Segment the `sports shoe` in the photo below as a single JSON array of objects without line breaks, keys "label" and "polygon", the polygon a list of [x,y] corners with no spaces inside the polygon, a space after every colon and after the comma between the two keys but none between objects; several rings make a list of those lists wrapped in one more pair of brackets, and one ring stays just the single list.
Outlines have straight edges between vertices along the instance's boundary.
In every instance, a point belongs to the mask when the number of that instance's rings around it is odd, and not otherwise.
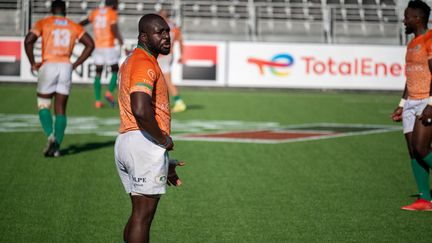
[{"label": "sports shoe", "polygon": [[402,210],[417,211],[432,211],[432,204],[431,202],[424,199],[417,199],[415,202],[409,205],[404,206],[401,208]]},{"label": "sports shoe", "polygon": [[47,142],[47,144],[43,151],[45,157],[50,157],[54,156],[54,153],[56,149],[56,143],[55,138],[53,134],[52,134],[48,137]]},{"label": "sports shoe", "polygon": [[186,105],[183,101],[183,100],[180,99],[178,100],[174,103],[174,106],[173,106],[171,111],[174,113],[182,112],[186,110],[187,106]]},{"label": "sports shoe", "polygon": [[105,96],[105,98],[109,103],[111,107],[115,107],[115,101],[114,97],[110,91],[106,91],[104,98]]},{"label": "sports shoe", "polygon": [[103,107],[103,103],[100,101],[96,101],[95,103],[95,107],[98,109],[102,108]]},{"label": "sports shoe", "polygon": [[59,147],[60,147],[58,143],[56,141],[54,148],[55,146],[54,154],[53,152],[53,157],[60,157],[61,155]]}]

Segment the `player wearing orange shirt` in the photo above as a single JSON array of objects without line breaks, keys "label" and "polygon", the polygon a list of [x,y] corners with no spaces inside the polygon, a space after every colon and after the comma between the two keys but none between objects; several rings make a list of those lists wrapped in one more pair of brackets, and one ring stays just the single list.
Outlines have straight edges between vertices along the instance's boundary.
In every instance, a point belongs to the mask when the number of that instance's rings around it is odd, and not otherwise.
[{"label": "player wearing orange shirt", "polygon": [[392,114],[393,121],[403,121],[403,130],[407,143],[414,175],[419,192],[419,198],[413,203],[401,208],[405,210],[432,211],[432,207],[429,180],[429,171],[432,166],[432,151],[430,146],[432,141],[432,90],[431,86],[432,58],[432,31],[427,29],[427,26],[431,9],[427,4],[420,0],[413,0],[409,2],[404,14],[405,34],[414,34],[414,39],[407,44],[406,61],[406,84],[402,99],[399,105]]},{"label": "player wearing orange shirt", "polygon": [[[42,127],[49,140],[43,154],[48,157],[56,156],[60,156],[59,148],[64,136],[67,121],[66,116],[66,109],[67,101],[70,91],[72,70],[82,64],[90,55],[94,47],[94,43],[90,36],[86,33],[82,27],[66,17],[66,10],[65,3],[60,0],[54,0],[51,5],[51,10],[52,16],[50,16],[38,21],[26,36],[24,42],[25,50],[33,71],[38,71],[37,103],[39,111],[39,116]],[[80,57],[71,65],[70,59],[76,40],[79,40],[85,47]],[[33,50],[34,44],[40,36],[42,39],[42,64],[35,61]],[[52,97],[54,100],[55,121],[53,130],[53,121],[50,110]]]},{"label": "player wearing orange shirt", "polygon": [[166,9],[162,9],[159,11],[159,15],[164,18],[170,27],[171,49],[170,53],[166,55],[161,55],[158,57],[158,61],[165,78],[169,91],[170,95],[174,98],[174,104],[172,108],[172,112],[181,112],[185,111],[187,107],[180,95],[177,88],[173,83],[171,73],[173,61],[173,47],[176,42],[179,42],[180,54],[179,62],[182,63],[183,43],[183,39],[180,28],[173,22],[169,20],[169,14]]},{"label": "player wearing orange shirt", "polygon": [[120,130],[115,145],[115,160],[119,175],[126,192],[130,195],[132,206],[132,213],[124,229],[124,242],[149,242],[150,228],[159,200],[160,196],[166,192],[166,183],[171,184],[178,187],[181,183],[174,168],[185,163],[169,160],[167,151],[173,150],[173,142],[170,136],[170,123],[171,119],[169,101],[168,89],[157,61],[158,54],[168,54],[171,49],[169,31],[169,27],[161,16],[153,14],[149,14],[142,17],[139,22],[138,46],[128,57],[120,68],[119,83],[119,94],[118,98],[120,114]]},{"label": "player wearing orange shirt", "polygon": [[101,77],[104,65],[110,66],[111,74],[111,78],[109,84],[109,89],[105,93],[105,97],[112,107],[114,107],[115,103],[113,94],[117,84],[117,78],[119,66],[118,65],[120,52],[115,47],[115,39],[117,39],[120,46],[123,46],[123,39],[120,33],[117,23],[117,7],[118,3],[117,0],[105,0],[105,6],[92,10],[88,18],[79,23],[84,26],[92,22],[94,36],[96,45],[95,51],[93,52],[92,57],[96,66],[96,74],[94,82],[94,89],[96,102],[95,103],[95,108],[100,108],[104,105],[101,101]]}]

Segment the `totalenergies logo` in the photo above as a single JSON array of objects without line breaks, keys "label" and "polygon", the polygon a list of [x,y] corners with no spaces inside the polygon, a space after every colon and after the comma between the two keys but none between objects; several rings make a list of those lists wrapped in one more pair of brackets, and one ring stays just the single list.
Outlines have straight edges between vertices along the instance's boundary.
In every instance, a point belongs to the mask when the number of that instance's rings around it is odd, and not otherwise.
[{"label": "totalenergies logo", "polygon": [[272,74],[276,76],[282,77],[287,76],[289,75],[289,71],[287,69],[294,64],[294,59],[291,55],[287,54],[276,54],[271,60],[271,61],[261,59],[253,58],[248,58],[248,63],[255,64],[258,66],[261,75],[264,75],[264,67],[267,66]]}]

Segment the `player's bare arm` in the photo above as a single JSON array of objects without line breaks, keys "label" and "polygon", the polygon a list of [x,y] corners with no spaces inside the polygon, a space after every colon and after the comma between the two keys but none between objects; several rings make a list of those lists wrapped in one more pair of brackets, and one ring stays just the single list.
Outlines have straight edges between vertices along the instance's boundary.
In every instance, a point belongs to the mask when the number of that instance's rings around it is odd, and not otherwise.
[{"label": "player's bare arm", "polygon": [[403,106],[405,101],[406,100],[408,95],[407,94],[407,86],[405,85],[404,91],[400,102],[398,106],[393,112],[391,115],[392,120],[396,122],[400,122],[402,119]]},{"label": "player's bare arm", "polygon": [[38,38],[39,37],[32,32],[29,32],[26,36],[24,41],[24,45],[25,51],[31,65],[32,71],[36,71],[40,68],[41,64],[42,63],[37,63],[36,64],[33,49],[34,51],[34,44],[37,40]]},{"label": "player's bare arm", "polygon": [[86,33],[84,33],[84,34],[79,40],[85,47],[85,48],[82,53],[78,58],[73,64],[73,69],[74,69],[83,63],[91,54],[95,46],[92,38]]},{"label": "player's bare arm", "polygon": [[[419,118],[422,122],[423,125],[432,125],[432,81],[430,85],[430,89],[429,93],[430,93],[428,104],[423,111],[420,117]],[[432,74],[432,59],[429,59],[428,62],[429,69]]]},{"label": "player's bare arm", "polygon": [[85,19],[79,22],[80,25],[85,26],[89,24],[90,22],[88,18]]},{"label": "player's bare arm", "polygon": [[148,133],[168,150],[168,151],[173,150],[173,143],[171,137],[163,133],[159,127],[156,121],[152,104],[152,98],[147,94],[143,92],[134,92],[130,94],[132,112],[139,126]]},{"label": "player's bare arm", "polygon": [[118,41],[120,46],[123,46],[124,43],[123,38],[120,32],[117,24],[115,23],[113,24],[111,24],[111,30],[113,33],[115,37]]},{"label": "player's bare arm", "polygon": [[181,31],[179,31],[178,38],[180,52],[180,56],[178,61],[183,64],[184,61],[183,58],[184,49],[183,38]]}]

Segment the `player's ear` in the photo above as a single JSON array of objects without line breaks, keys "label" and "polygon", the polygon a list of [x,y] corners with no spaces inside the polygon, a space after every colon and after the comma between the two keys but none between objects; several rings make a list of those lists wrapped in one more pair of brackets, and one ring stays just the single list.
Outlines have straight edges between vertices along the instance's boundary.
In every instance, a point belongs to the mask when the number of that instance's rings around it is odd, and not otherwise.
[{"label": "player's ear", "polygon": [[147,42],[147,40],[148,38],[146,33],[144,32],[140,32],[138,37],[141,42],[143,43]]}]

